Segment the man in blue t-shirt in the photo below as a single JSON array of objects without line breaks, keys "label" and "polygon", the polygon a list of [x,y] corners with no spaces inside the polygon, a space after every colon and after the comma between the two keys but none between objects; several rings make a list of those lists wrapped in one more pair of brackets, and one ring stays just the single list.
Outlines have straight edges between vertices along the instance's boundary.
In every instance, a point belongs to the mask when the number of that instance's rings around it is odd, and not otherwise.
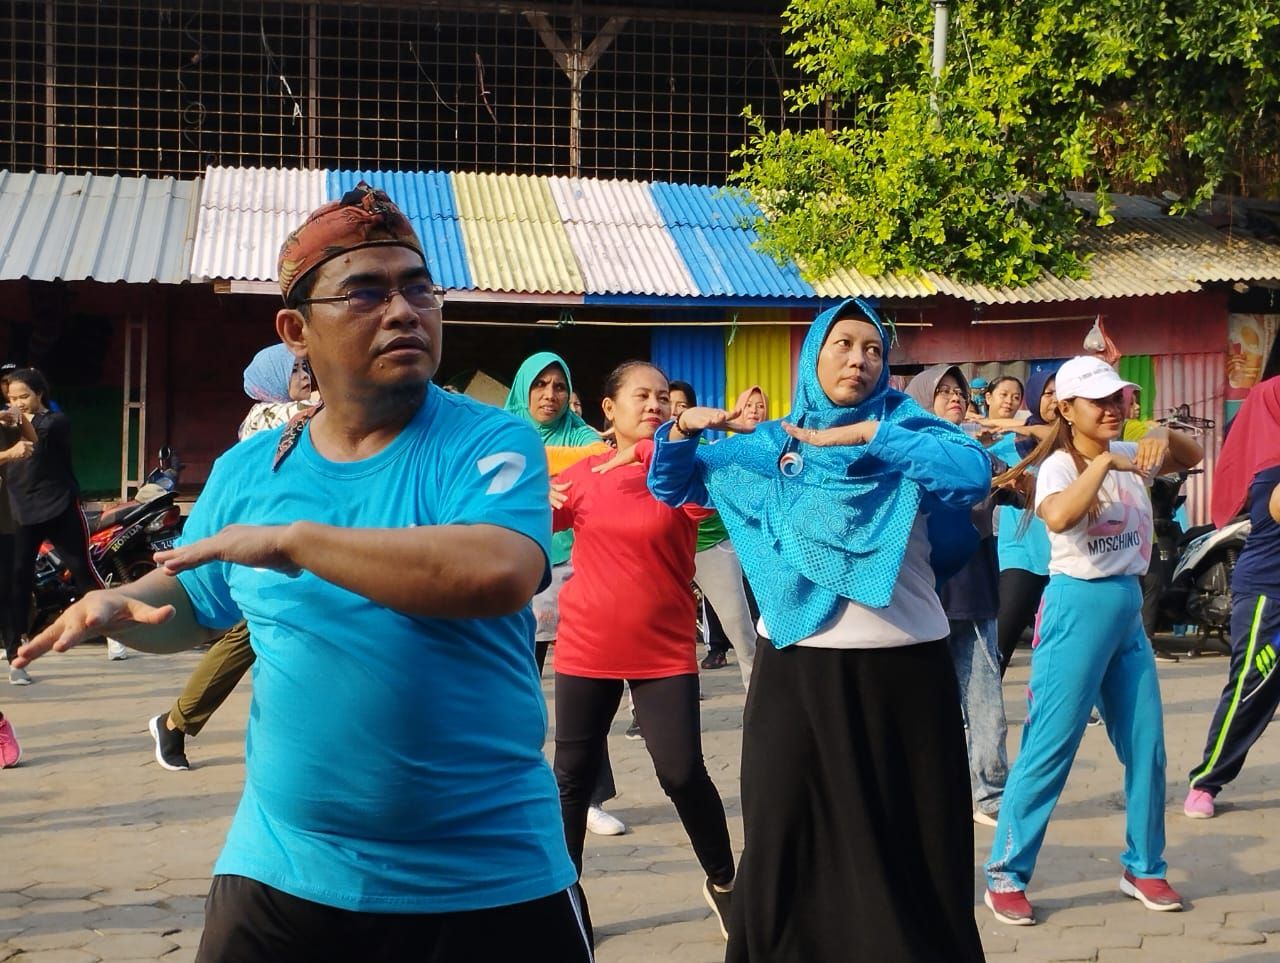
[{"label": "man in blue t-shirt", "polygon": [[317,209],[281,248],[280,277],[286,307],[277,315],[277,332],[297,357],[306,357],[325,389],[324,404],[236,446],[219,459],[175,549],[156,556],[163,568],[126,587],[90,594],[21,651],[19,662],[105,632],[148,652],[172,652],[207,640],[244,618],[256,653],[244,792],[214,873],[198,961],[527,959],[585,962],[592,958],[563,836],[555,781],[541,752],[547,719],[534,659],[530,596],[548,581],[550,514],[545,456],[537,435],[515,418],[430,385],[441,355],[440,301],[412,227],[386,195],[362,184],[341,200]]}]

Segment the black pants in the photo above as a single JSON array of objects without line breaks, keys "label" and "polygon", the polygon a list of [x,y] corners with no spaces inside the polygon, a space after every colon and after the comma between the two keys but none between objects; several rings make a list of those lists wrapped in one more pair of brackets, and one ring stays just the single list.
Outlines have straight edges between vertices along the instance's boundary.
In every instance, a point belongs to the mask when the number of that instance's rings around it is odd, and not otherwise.
[{"label": "black pants", "polygon": [[731,644],[711,603],[704,600],[703,607],[707,621],[708,652],[726,653],[731,649]]},{"label": "black pants", "polygon": [[214,876],[205,911],[205,926],[196,958],[197,963],[399,963],[490,963],[501,960],[540,961],[544,963],[591,963],[592,957],[576,898],[565,891],[537,900],[485,910],[427,914],[364,913],[338,909],[298,898],[244,876]]},{"label": "black pants", "polygon": [[1210,725],[1202,762],[1190,774],[1190,786],[1216,796],[1222,787],[1237,777],[1251,748],[1268,726],[1280,704],[1280,598],[1249,593],[1239,593],[1233,597],[1231,619],[1232,651],[1228,677]]},{"label": "black pants", "polygon": [[825,963],[829,961],[874,961],[878,963],[979,963],[984,955],[974,916],[974,859],[969,778],[959,692],[946,640],[885,649],[776,648],[766,641],[759,648],[745,710],[741,772],[745,844],[732,903],[727,963]]},{"label": "black pants", "polygon": [[[607,738],[602,744],[601,757],[598,773],[590,801],[591,807],[601,807],[603,803],[616,797],[617,791],[608,750]],[[543,671],[548,650],[553,643],[548,641],[536,641],[535,646],[535,652],[540,678]]]},{"label": "black pants", "polygon": [[1000,572],[999,587],[998,642],[1000,653],[1000,672],[1003,677],[1023,632],[1033,624],[1044,590],[1048,583],[1048,576],[1043,576],[1023,569],[1009,568]]},{"label": "black pants", "polygon": [[[734,863],[722,800],[706,769],[702,754],[697,674],[630,681],[637,719],[662,789],[673,802],[700,864],[713,883],[726,885],[734,879]],[[554,769],[559,788],[566,840],[571,858],[581,875],[588,805],[597,774],[602,745],[620,702],[624,680],[587,678],[557,673],[555,695],[555,748]]]},{"label": "black pants", "polygon": [[78,500],[73,500],[63,512],[49,520],[31,525],[19,525],[15,534],[12,589],[10,600],[10,628],[6,638],[6,648],[9,659],[16,655],[17,638],[30,631],[29,614],[34,581],[34,566],[41,544],[46,540],[52,543],[62,557],[79,595],[104,586],[90,560],[88,528]]}]

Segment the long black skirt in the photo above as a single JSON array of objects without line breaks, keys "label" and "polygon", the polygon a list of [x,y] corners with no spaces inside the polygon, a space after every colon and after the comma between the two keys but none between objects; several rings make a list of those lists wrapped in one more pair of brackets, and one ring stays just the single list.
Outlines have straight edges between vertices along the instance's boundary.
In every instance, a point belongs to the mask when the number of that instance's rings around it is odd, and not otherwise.
[{"label": "long black skirt", "polygon": [[882,963],[964,963],[985,958],[974,918],[974,858],[968,770],[958,687],[945,641],[888,649],[839,650],[761,645],[746,706],[741,773],[745,844],[733,897],[727,963],[835,963],[840,960]]}]

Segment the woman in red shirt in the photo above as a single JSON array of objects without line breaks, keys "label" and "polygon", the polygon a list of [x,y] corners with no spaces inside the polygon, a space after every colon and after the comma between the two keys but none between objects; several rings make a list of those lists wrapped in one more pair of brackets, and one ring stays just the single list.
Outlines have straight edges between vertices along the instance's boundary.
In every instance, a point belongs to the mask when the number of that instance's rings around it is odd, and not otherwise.
[{"label": "woman in red shirt", "polygon": [[[595,470],[613,459],[611,452],[587,458],[561,473],[552,491],[555,531],[573,529],[573,575],[561,589],[559,631],[554,651],[556,748],[554,761],[569,852],[581,874],[587,811],[606,736],[620,702],[624,680],[630,684],[637,718],[663,790],[673,802],[707,877],[703,892],[724,933],[735,870],[723,805],[704,765],[701,743],[694,598],[692,590],[697,523],[710,512],[693,506],[676,509],[661,504],[648,493],[645,467],[634,462],[603,473]],[[644,361],[621,364],[606,380],[602,409],[614,428],[619,450],[650,444],[656,428],[670,418],[669,383],[661,371]]]}]

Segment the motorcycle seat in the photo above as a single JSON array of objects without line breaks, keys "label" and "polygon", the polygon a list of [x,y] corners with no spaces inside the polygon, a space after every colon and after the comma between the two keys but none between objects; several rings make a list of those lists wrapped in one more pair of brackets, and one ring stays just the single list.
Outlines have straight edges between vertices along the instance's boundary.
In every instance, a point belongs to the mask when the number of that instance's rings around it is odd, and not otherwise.
[{"label": "motorcycle seat", "polygon": [[127,526],[155,509],[173,501],[173,492],[166,492],[148,501],[132,501],[113,506],[99,513],[85,512],[92,532],[97,532],[116,525]]}]

